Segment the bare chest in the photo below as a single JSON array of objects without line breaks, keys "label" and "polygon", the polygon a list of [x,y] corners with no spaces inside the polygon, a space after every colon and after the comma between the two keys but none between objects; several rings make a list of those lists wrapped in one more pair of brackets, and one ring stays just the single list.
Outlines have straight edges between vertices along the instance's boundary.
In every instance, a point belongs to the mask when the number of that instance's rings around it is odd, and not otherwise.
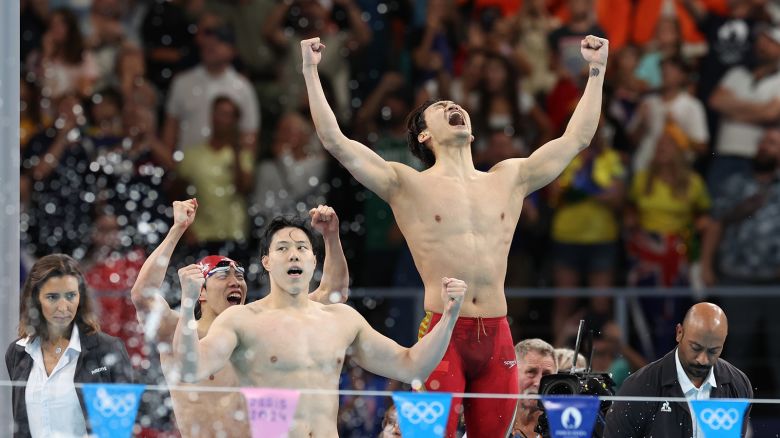
[{"label": "bare chest", "polygon": [[461,181],[447,178],[421,177],[398,197],[393,204],[394,213],[402,228],[413,228],[440,236],[465,232],[477,234],[494,233],[498,230],[513,230],[519,217],[522,205],[522,195],[510,189],[507,182],[498,176],[486,174],[473,180]]},{"label": "bare chest", "polygon": [[251,325],[251,333],[247,332],[241,334],[241,346],[234,354],[234,362],[240,370],[249,374],[260,374],[268,372],[283,373],[313,372],[329,375],[340,372],[346,351],[353,338],[341,323],[331,318],[292,317],[265,314],[256,318]]}]

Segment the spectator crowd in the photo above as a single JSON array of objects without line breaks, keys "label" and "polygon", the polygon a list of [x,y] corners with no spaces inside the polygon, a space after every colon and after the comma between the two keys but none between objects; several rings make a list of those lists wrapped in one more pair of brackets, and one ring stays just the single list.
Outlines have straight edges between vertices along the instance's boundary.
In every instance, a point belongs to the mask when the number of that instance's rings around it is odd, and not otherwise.
[{"label": "spectator crowd", "polygon": [[[693,300],[664,294],[664,287],[703,290],[713,286],[763,286],[780,284],[780,0],[21,0],[21,151],[22,249],[32,260],[60,251],[81,262],[106,332],[124,339],[135,368],[155,369],[154,357],[134,323],[129,291],[146,256],[169,231],[172,200],[198,198],[199,217],[178,248],[173,268],[217,252],[245,262],[250,289],[261,291],[265,281],[258,263],[260,229],[277,214],[303,214],[326,202],[338,212],[353,287],[422,287],[415,265],[387,204],[353,180],[323,149],[313,129],[301,68],[299,41],[320,36],[328,53],[318,70],[342,129],[386,159],[425,169],[408,149],[405,116],[428,98],[459,102],[472,116],[474,165],[485,172],[504,159],[523,157],[562,133],[587,80],[587,65],[580,54],[580,39],[590,34],[610,39],[610,54],[604,95],[600,126],[592,142],[551,185],[527,197],[509,255],[506,287],[606,288],[625,287],[651,288],[653,293],[633,302],[630,333],[622,333],[612,319],[614,304],[609,296],[509,301],[514,339],[545,338],[555,347],[571,347],[576,322],[586,317],[597,330],[596,371],[612,371],[617,382],[675,346],[673,331]],[[724,357],[742,369],[780,362],[780,328],[780,294],[772,297],[728,297],[719,301],[732,324]],[[378,436],[385,408],[368,397],[342,400],[341,436]],[[343,387],[384,390],[389,384],[346,362]],[[163,400],[148,400],[148,429],[169,429]],[[363,300],[369,321],[399,320],[398,309]],[[774,365],[773,383],[757,394],[780,394],[780,374]]]}]

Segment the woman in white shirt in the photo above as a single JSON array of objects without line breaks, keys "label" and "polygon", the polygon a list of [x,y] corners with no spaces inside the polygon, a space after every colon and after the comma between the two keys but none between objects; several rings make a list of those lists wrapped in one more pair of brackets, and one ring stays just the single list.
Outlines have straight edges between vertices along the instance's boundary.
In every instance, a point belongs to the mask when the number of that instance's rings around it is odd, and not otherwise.
[{"label": "woman in white shirt", "polygon": [[81,389],[75,387],[74,383],[92,383],[133,382],[133,372],[127,352],[121,340],[100,332],[84,278],[75,260],[65,254],[54,254],[43,257],[34,264],[23,286],[19,330],[20,339],[11,343],[5,355],[8,372],[12,381],[26,381],[28,385],[13,387],[12,404],[15,425],[13,437],[83,437],[89,433],[88,419]]}]

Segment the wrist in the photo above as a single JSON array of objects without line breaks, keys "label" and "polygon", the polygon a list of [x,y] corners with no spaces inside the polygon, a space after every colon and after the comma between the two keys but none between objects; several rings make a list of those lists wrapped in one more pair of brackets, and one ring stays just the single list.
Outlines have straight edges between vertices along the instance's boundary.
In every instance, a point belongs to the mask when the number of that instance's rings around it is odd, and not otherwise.
[{"label": "wrist", "polygon": [[196,295],[193,297],[189,295],[188,297],[186,293],[182,295],[181,306],[182,316],[186,319],[194,319],[194,310],[198,301],[198,296]]},{"label": "wrist", "polygon": [[168,232],[168,236],[172,239],[177,242],[186,233],[187,227],[182,224],[174,223]]}]

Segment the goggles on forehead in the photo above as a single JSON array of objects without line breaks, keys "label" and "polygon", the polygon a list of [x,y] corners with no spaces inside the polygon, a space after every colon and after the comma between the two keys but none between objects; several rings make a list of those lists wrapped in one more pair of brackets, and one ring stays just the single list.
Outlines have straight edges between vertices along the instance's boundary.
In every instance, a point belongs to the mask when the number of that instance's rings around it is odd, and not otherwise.
[{"label": "goggles on forehead", "polygon": [[228,272],[232,266],[235,269],[236,273],[243,275],[245,270],[241,265],[236,262],[227,260],[222,260],[216,264],[213,268],[206,273],[206,279],[212,275],[217,273]]}]

